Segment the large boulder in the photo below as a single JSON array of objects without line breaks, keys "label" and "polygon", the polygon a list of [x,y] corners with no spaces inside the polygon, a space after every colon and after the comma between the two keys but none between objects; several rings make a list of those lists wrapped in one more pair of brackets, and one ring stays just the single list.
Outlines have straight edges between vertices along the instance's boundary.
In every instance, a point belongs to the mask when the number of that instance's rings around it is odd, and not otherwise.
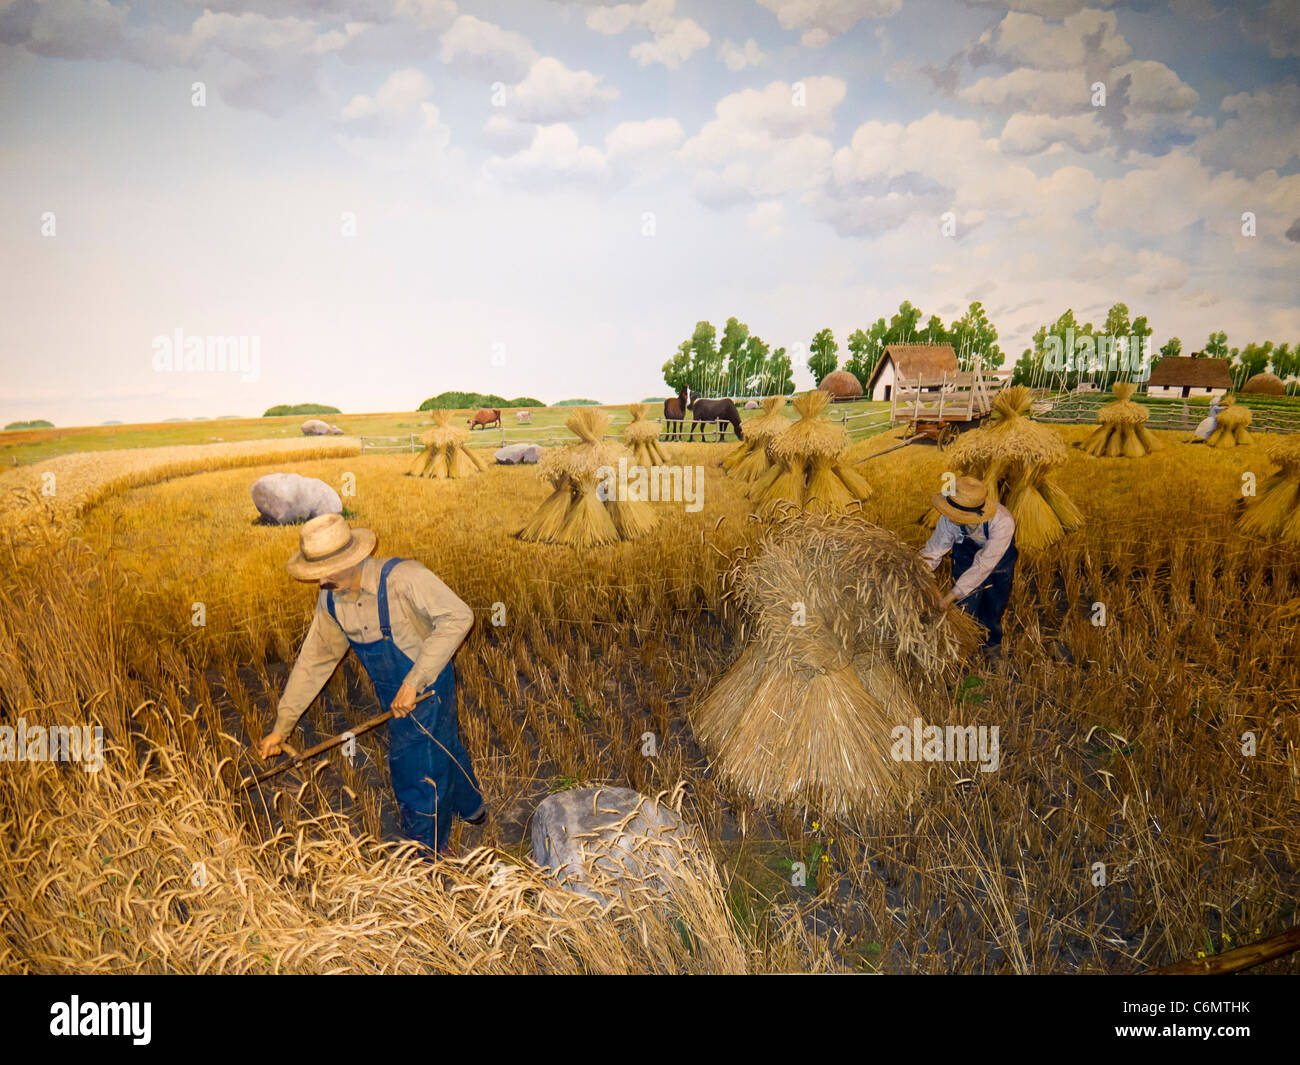
[{"label": "large boulder", "polygon": [[302,521],[329,513],[342,514],[341,499],[335,490],[323,481],[293,473],[274,473],[263,476],[253,483],[250,490],[253,502],[264,520],[272,524],[280,525]]},{"label": "large boulder", "polygon": [[760,405],[757,400],[752,399],[747,401],[745,405],[745,409],[749,410],[753,410],[758,409]]},{"label": "large boulder", "polygon": [[531,443],[516,443],[498,449],[495,453],[495,459],[498,464],[535,464],[540,459],[542,452],[541,446]]},{"label": "large boulder", "polygon": [[666,880],[660,874],[677,867],[688,853],[700,853],[679,815],[667,804],[627,788],[581,788],[550,795],[538,805],[531,827],[532,856],[560,886],[603,902],[609,902],[624,879],[646,884],[662,893],[671,894],[671,877]]},{"label": "large boulder", "polygon": [[343,435],[343,430],[318,419],[308,419],[302,423],[301,428],[303,435]]}]

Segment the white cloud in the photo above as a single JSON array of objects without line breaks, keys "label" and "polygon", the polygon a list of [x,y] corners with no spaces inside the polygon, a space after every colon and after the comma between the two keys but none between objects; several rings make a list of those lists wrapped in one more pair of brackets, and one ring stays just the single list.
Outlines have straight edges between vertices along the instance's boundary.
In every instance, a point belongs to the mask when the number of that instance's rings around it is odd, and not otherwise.
[{"label": "white cloud", "polygon": [[595,147],[582,145],[577,133],[565,123],[538,127],[528,148],[506,158],[495,157],[485,164],[485,172],[504,183],[525,187],[531,191],[543,191],[566,185],[600,183],[607,175],[607,162],[603,153]]},{"label": "white cloud", "polygon": [[784,29],[802,31],[801,43],[808,47],[817,48],[825,46],[833,38],[849,30],[863,19],[889,17],[901,10],[903,0],[758,0],[761,5],[774,13]]},{"label": "white cloud", "polygon": [[1222,99],[1221,110],[1229,115],[1220,127],[1208,130],[1197,139],[1192,150],[1204,161],[1217,169],[1229,169],[1250,178],[1268,169],[1281,169],[1300,154],[1300,82],[1289,80],[1258,88],[1254,92],[1233,94]]},{"label": "white cloud", "polygon": [[432,95],[433,85],[428,76],[415,69],[403,69],[391,74],[373,96],[357,94],[344,108],[339,118],[347,131],[353,135],[372,136],[392,132],[397,124],[419,110],[421,104]]},{"label": "white cloud", "polygon": [[439,57],[443,62],[465,68],[485,78],[507,82],[516,82],[524,78],[539,56],[523,35],[462,13],[440,38]]},{"label": "white cloud", "polygon": [[587,71],[572,71],[554,57],[543,57],[534,63],[526,76],[509,94],[509,108],[512,114],[522,121],[549,124],[582,118],[595,112],[620,95],[616,88],[602,84],[603,77]]},{"label": "white cloud", "polygon": [[1294,0],[1273,0],[1260,10],[1243,12],[1240,17],[1242,29],[1249,35],[1266,43],[1270,56],[1276,59],[1300,56],[1300,5]]},{"label": "white cloud", "polygon": [[633,46],[628,54],[640,64],[646,66],[657,62],[675,70],[695,52],[707,46],[711,40],[708,32],[692,19],[679,17],[675,12],[675,0],[646,0],[640,4],[616,4],[612,6],[597,6],[587,13],[587,27],[605,35],[618,35],[634,27],[650,31],[653,39]]},{"label": "white cloud", "polygon": [[746,216],[746,224],[768,237],[779,237],[784,233],[783,224],[785,217],[785,208],[782,202],[778,200],[758,202]]},{"label": "white cloud", "polygon": [[682,142],[684,131],[675,118],[655,118],[643,121],[624,122],[615,127],[605,138],[607,156],[612,161],[631,161],[655,155],[665,155],[673,150]]},{"label": "white cloud", "polygon": [[1107,139],[1106,132],[1091,113],[1056,118],[1047,115],[1018,113],[1011,116],[1003,127],[999,140],[1001,151],[1011,155],[1024,155],[1035,154],[1054,145],[1060,144],[1081,152],[1093,151],[1103,146]]},{"label": "white cloud", "polygon": [[768,60],[769,56],[759,46],[753,38],[748,38],[742,46],[730,40],[723,41],[718,53],[719,57],[730,71],[735,72],[762,65]]}]

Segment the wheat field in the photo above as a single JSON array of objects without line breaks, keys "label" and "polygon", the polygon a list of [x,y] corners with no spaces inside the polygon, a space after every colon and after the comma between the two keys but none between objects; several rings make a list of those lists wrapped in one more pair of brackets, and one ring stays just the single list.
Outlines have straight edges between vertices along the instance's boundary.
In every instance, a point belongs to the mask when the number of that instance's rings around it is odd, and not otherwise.
[{"label": "wheat field", "polygon": [[[1270,472],[1262,447],[1215,451],[1160,432],[1165,449],[1139,461],[1089,458],[1074,447],[1058,478],[1086,520],[1051,551],[1023,555],[1007,620],[1008,669],[975,668],[926,711],[936,720],[999,726],[1003,764],[987,775],[962,765],[929,765],[922,796],[906,808],[853,822],[760,813],[717,783],[687,724],[690,710],[740,654],[743,622],[724,593],[730,558],[760,533],[749,502],[718,465],[733,445],[678,445],[669,451],[707,472],[701,512],[666,503],[646,539],[590,549],[521,542],[514,536],[551,489],[531,469],[496,467],[462,482],[403,477],[410,456],[294,456],[293,471],[356,489],[343,500],[350,519],[379,533],[379,554],[420,558],[474,608],[478,620],[458,658],[461,730],[494,815],[485,829],[456,828],[457,857],[430,874],[399,841],[380,737],[364,736],[354,765],[334,755],[247,798],[234,785],[252,767],[247,748],[269,728],[288,666],[311,618],[312,592],[283,572],[298,530],[257,525],[247,486],[275,464],[178,475],[133,487],[119,479],[58,519],[59,536],[2,535],[11,564],[0,587],[0,686],[6,719],[103,723],[111,750],[100,774],[56,763],[6,767],[0,804],[4,836],[0,966],[7,971],[645,971],[1128,972],[1260,939],[1294,923],[1300,853],[1300,552],[1237,534],[1243,474]],[[667,909],[647,896],[601,916],[548,885],[527,857],[527,818],[546,793],[590,782],[672,793],[707,847],[689,882],[690,904]],[[926,538],[920,520],[948,462],[926,444],[857,463],[897,442],[897,431],[855,445],[848,458],[874,489],[863,513],[917,547]],[[376,712],[366,679],[347,661],[304,721],[309,743]],[[1073,446],[1093,427],[1059,430]]]}]

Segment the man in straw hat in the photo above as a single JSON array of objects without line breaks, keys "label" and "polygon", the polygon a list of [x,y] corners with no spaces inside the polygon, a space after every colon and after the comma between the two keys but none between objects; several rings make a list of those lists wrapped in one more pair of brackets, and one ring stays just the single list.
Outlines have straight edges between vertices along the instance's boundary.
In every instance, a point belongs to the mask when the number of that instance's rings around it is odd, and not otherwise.
[{"label": "man in straw hat", "polygon": [[935,530],[920,553],[932,570],[937,568],[943,556],[951,550],[954,585],[943,601],[945,606],[955,602],[987,629],[985,653],[991,656],[1001,653],[1002,619],[1009,599],[1018,551],[1015,545],[1015,520],[1007,508],[989,497],[984,483],[973,477],[958,477],[952,495],[935,494],[931,501],[940,514]]},{"label": "man in straw hat", "polygon": [[376,534],[364,528],[353,529],[340,514],[327,514],[309,520],[300,531],[300,549],[286,564],[290,576],[319,586],[313,621],[280,700],[273,730],[259,745],[263,759],[276,754],[350,647],[366,670],[383,708],[394,712],[389,724],[389,769],[404,831],[409,837],[440,853],[445,849],[454,816],[482,825],[486,810],[469,757],[458,736],[455,678],[451,658],[473,624],[473,612],[436,576],[416,560],[370,558],[376,546]]}]

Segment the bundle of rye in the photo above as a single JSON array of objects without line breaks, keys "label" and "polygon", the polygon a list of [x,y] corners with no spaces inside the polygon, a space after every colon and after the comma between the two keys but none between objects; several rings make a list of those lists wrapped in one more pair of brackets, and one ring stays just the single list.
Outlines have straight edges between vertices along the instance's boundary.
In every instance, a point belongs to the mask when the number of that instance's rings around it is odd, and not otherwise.
[{"label": "bundle of rye", "polygon": [[[1007,507],[1016,521],[1016,544],[1021,550],[1046,548],[1085,523],[1079,509],[1053,480],[1052,474],[1067,461],[1068,449],[1057,433],[1027,417],[1032,401],[1029,389],[1019,386],[1003,390],[994,400],[993,412],[996,416],[989,425],[964,434],[947,453],[955,471],[982,480],[991,496]],[[937,523],[938,513],[932,509],[927,516],[927,525]]]},{"label": "bundle of rye", "polygon": [[763,402],[763,412],[743,423],[744,440],[723,460],[723,465],[738,481],[749,482],[761,478],[771,466],[767,453],[767,444],[778,434],[790,425],[790,420],[780,413],[786,401],[786,397],[782,395],[765,398]]},{"label": "bundle of rye", "polygon": [[942,595],[927,565],[894,534],[856,515],[787,513],[748,554],[739,555],[730,573],[728,593],[743,609],[747,640],[740,658],[691,713],[692,726],[717,773],[759,806],[817,812],[834,816],[875,811],[913,795],[924,780],[924,766],[893,757],[894,730],[924,716],[920,708],[979,642],[981,629],[964,611],[942,608]]},{"label": "bundle of rye", "polygon": [[627,449],[616,443],[606,443],[602,439],[612,417],[595,407],[580,407],[571,412],[565,424],[579,439],[579,443],[546,451],[538,464],[539,475],[552,484],[553,491],[518,536],[527,541],[591,546],[635,539],[646,534],[655,524],[655,515],[649,504],[641,501],[620,501],[607,489],[616,483],[619,458],[629,458]]},{"label": "bundle of rye", "polygon": [[645,417],[648,406],[644,404],[631,404],[628,408],[633,420],[623,431],[623,442],[632,453],[631,464],[648,468],[669,464],[669,457],[659,441],[660,427],[658,423],[649,421]]},{"label": "bundle of rye", "polygon": [[482,472],[486,467],[486,461],[464,445],[468,435],[467,430],[451,423],[454,412],[450,410],[435,410],[433,414],[435,425],[418,438],[425,448],[415,456],[408,470],[408,475],[441,479],[452,478],[462,478]]},{"label": "bundle of rye", "polygon": [[1207,445],[1220,448],[1249,445],[1253,441],[1247,429],[1252,420],[1252,414],[1248,407],[1237,405],[1234,395],[1225,395],[1221,401],[1223,408],[1217,415],[1215,428],[1206,440]]},{"label": "bundle of rye", "polygon": [[1098,457],[1143,457],[1161,448],[1157,438],[1144,426],[1150,415],[1147,408],[1131,399],[1136,390],[1136,383],[1120,382],[1113,386],[1114,401],[1103,406],[1098,414],[1099,426],[1084,443],[1084,451]]},{"label": "bundle of rye", "polygon": [[832,397],[826,391],[814,390],[798,396],[793,405],[800,419],[771,437],[765,446],[770,468],[751,485],[749,496],[763,513],[790,503],[809,511],[839,511],[870,496],[871,490],[865,479],[841,461],[848,444],[844,426],[819,418]]},{"label": "bundle of rye", "polygon": [[1256,499],[1250,503],[1239,521],[1240,528],[1245,532],[1264,536],[1300,545],[1300,435],[1291,435],[1265,444],[1269,457],[1282,468],[1269,477]]}]

